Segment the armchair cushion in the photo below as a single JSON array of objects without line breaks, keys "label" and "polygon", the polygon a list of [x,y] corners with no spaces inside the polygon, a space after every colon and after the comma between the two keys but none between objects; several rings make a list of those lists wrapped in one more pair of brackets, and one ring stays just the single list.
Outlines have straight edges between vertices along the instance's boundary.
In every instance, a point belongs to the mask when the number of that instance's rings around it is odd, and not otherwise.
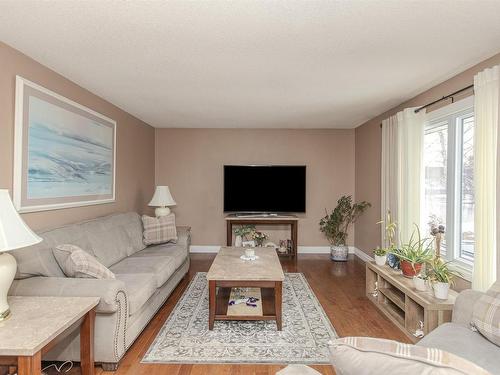
[{"label": "armchair cushion", "polygon": [[493,343],[500,346],[500,281],[497,281],[487,292],[478,299],[474,305],[473,310],[472,324],[484,337]]},{"label": "armchair cushion", "polygon": [[330,348],[332,364],[341,375],[382,375],[394,373],[407,374],[452,375],[466,375],[470,374],[483,375],[490,375],[487,371],[467,360],[445,351],[438,349],[405,344],[390,340],[365,337],[347,337],[334,341]]}]

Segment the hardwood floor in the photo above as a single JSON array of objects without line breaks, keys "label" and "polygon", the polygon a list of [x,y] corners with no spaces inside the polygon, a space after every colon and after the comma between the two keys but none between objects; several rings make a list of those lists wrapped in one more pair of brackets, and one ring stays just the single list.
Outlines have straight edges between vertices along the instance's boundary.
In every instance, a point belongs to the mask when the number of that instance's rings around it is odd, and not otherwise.
[{"label": "hardwood floor", "polygon": [[[282,264],[285,272],[302,272],[305,276],[331,321],[339,336],[369,336],[393,339],[403,342],[409,342],[405,335],[380,313],[364,295],[365,291],[365,265],[359,258],[351,256],[348,262],[342,263],[335,263],[329,260],[328,254],[312,255],[299,255],[296,263],[289,260],[283,260]],[[186,288],[189,282],[197,272],[208,271],[215,254],[191,254],[192,264],[188,275],[179,285],[123,358],[119,368],[114,374],[119,375],[153,375],[158,374],[183,375],[272,375],[285,366],[279,365],[199,365],[185,364],[179,365],[141,364],[140,361]],[[329,366],[311,366],[323,374],[334,374],[333,369]],[[101,367],[96,367],[96,375],[109,375],[113,372],[104,372]],[[80,374],[79,368],[76,368],[66,374]],[[57,374],[51,370],[48,374]]]}]

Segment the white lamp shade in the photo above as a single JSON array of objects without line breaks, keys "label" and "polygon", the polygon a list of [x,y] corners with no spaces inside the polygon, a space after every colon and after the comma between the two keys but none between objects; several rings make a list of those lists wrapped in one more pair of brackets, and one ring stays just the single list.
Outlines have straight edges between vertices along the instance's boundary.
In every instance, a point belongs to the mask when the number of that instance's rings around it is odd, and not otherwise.
[{"label": "white lamp shade", "polygon": [[177,205],[173,198],[171,194],[168,186],[157,186],[154,195],[152,199],[149,203],[149,206],[158,207],[165,207]]},{"label": "white lamp shade", "polygon": [[0,189],[0,252],[3,252],[11,250],[36,244],[43,240],[33,232],[25,223],[19,215],[14,207],[10,198],[8,190],[4,189]]}]

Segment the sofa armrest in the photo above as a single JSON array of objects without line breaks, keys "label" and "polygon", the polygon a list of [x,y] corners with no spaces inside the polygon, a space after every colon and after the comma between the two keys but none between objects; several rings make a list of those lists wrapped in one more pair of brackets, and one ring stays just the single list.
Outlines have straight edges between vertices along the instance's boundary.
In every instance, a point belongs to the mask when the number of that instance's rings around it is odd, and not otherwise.
[{"label": "sofa armrest", "polygon": [[120,293],[126,296],[124,281],[113,279],[68,278],[48,277],[31,277],[31,278],[14,281],[9,291],[9,295],[16,296],[50,296],[73,297],[100,297],[100,302],[96,308],[96,312],[101,313],[115,313],[118,309],[119,298],[121,299]]},{"label": "sofa armrest", "polygon": [[191,227],[189,226],[178,226],[176,227],[177,233],[177,244],[186,247],[188,251],[191,243]]},{"label": "sofa armrest", "polygon": [[463,325],[469,326],[472,319],[473,312],[473,308],[475,303],[484,293],[469,289],[463,291],[459,293],[455,302],[452,315],[452,322]]}]

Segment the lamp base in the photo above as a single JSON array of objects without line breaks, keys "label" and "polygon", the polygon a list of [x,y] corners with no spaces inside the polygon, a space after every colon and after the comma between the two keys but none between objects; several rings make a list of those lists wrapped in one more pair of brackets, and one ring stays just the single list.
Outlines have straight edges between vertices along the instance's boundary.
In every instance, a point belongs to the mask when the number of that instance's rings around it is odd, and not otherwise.
[{"label": "lamp base", "polygon": [[171,211],[169,207],[159,207],[155,209],[155,213],[156,217],[159,217],[169,215]]},{"label": "lamp base", "polygon": [[0,254],[0,321],[7,319],[10,315],[10,311],[7,299],[7,295],[16,273],[17,268],[17,264],[15,258],[11,255],[5,252]]}]

